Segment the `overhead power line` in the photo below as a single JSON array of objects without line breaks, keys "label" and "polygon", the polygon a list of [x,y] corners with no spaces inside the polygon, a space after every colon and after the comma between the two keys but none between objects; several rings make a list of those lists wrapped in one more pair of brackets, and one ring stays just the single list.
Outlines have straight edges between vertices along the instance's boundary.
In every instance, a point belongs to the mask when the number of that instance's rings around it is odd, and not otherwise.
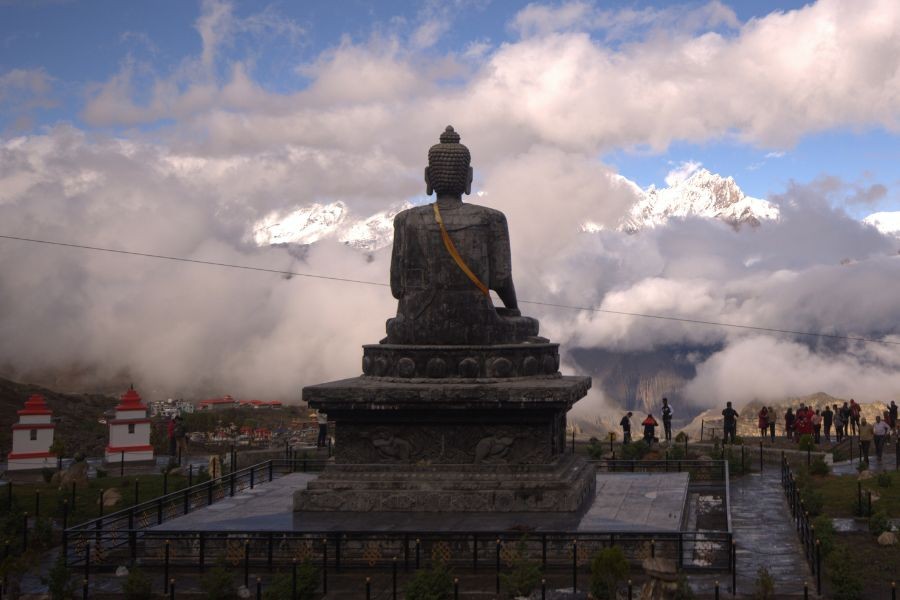
[{"label": "overhead power line", "polygon": [[[900,346],[900,342],[853,336],[815,332],[782,329],[672,316],[623,311],[527,300],[519,300],[519,303],[556,308],[676,322],[765,332],[781,334]],[[122,255],[157,259],[277,274],[284,276],[292,276],[385,287],[390,287],[387,283],[309,273],[290,271],[220,262],[131,251],[78,244],[6,235],[0,235],[1,239],[110,253]]]}]

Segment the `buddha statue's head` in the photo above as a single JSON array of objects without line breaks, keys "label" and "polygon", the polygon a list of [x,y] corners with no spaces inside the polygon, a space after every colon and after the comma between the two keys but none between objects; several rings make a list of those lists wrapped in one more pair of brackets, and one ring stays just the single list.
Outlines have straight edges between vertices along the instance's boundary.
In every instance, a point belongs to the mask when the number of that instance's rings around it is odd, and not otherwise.
[{"label": "buddha statue's head", "polygon": [[463,193],[467,194],[471,193],[471,184],[473,177],[473,170],[470,166],[471,157],[468,148],[460,143],[460,136],[449,124],[440,136],[440,143],[432,146],[428,153],[428,165],[425,169],[425,180],[427,188],[427,196],[435,192],[438,196],[448,195],[461,197]]}]

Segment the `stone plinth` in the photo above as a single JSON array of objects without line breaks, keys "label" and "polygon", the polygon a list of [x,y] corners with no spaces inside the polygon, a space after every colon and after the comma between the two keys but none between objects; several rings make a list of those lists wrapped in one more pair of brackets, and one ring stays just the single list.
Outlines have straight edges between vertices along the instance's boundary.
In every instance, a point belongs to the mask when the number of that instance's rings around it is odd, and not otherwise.
[{"label": "stone plinth", "polygon": [[576,511],[593,495],[595,483],[594,469],[583,459],[566,454],[565,415],[574,402],[586,394],[591,384],[589,377],[564,377],[557,374],[528,377],[467,379],[458,378],[424,379],[363,376],[304,388],[303,397],[312,408],[321,409],[335,422],[335,462],[314,482],[294,495],[295,511],[450,511],[455,512]]}]

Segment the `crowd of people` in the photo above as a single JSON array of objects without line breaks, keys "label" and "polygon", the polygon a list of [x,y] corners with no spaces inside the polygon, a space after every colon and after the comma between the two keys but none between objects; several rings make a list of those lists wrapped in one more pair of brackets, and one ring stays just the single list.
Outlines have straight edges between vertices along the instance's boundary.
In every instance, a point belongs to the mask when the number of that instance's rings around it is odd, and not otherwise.
[{"label": "crowd of people", "polygon": [[[892,400],[883,414],[875,417],[875,423],[870,423],[862,415],[861,405],[852,398],[839,407],[837,403],[820,409],[801,403],[796,412],[789,406],[783,416],[783,433],[788,440],[798,442],[803,435],[810,435],[816,444],[831,443],[833,429],[835,442],[839,443],[848,437],[857,436],[864,459],[868,463],[870,450],[873,445],[878,460],[882,458],[884,446],[892,434],[900,435],[900,423],[898,419],[898,405]],[[776,432],[782,416],[771,406],[762,406],[757,415],[757,425],[762,439],[768,438],[775,442]],[[723,442],[735,442],[739,414],[728,401],[722,411],[723,421]],[[644,441],[652,445],[656,440],[656,428],[659,424],[651,412],[641,423]],[[672,441],[672,408],[667,398],[662,398],[662,417],[665,440]],[[632,442],[631,425],[633,414],[630,410],[620,421],[624,444]]]}]

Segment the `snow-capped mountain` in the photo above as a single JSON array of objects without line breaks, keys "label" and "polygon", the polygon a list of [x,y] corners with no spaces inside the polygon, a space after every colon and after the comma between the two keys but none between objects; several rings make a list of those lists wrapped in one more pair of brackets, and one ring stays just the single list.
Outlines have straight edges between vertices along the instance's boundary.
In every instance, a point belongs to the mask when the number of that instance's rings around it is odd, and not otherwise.
[{"label": "snow-capped mountain", "polygon": [[[654,186],[644,189],[618,174],[619,183],[630,187],[639,199],[617,229],[630,233],[665,225],[670,218],[697,217],[721,220],[737,228],[742,225],[759,226],[763,221],[778,219],[778,208],[767,201],[746,196],[731,177],[723,177],[700,168],[688,177],[660,190]],[[331,238],[360,249],[372,251],[390,245],[392,241],[394,215],[414,205],[407,202],[363,218],[356,218],[342,201],[328,204],[314,204],[286,214],[273,213],[258,222],[253,229],[253,238],[258,245],[288,244],[311,244],[322,239]],[[603,228],[587,221],[582,227],[585,232],[594,232]],[[896,213],[877,213],[885,216]]]},{"label": "snow-capped mountain", "polygon": [[900,237],[900,211],[894,212],[878,212],[870,215],[863,219],[864,223],[876,227],[881,233],[885,234],[894,235]]},{"label": "snow-capped mountain", "polygon": [[391,244],[393,233],[393,219],[397,213],[412,206],[408,202],[359,220],[353,218],[345,204],[340,201],[328,204],[314,204],[286,214],[272,213],[255,224],[253,231],[253,238],[257,245],[294,244],[310,244],[326,238],[334,238],[347,245],[366,250],[376,250]]},{"label": "snow-capped mountain", "polygon": [[700,168],[687,178],[661,189],[651,186],[645,190],[640,190],[640,199],[619,226],[620,230],[632,233],[666,224],[671,217],[702,217],[719,219],[737,228],[742,225],[759,226],[763,221],[778,219],[779,209],[770,202],[745,195],[731,177],[723,177]]}]

